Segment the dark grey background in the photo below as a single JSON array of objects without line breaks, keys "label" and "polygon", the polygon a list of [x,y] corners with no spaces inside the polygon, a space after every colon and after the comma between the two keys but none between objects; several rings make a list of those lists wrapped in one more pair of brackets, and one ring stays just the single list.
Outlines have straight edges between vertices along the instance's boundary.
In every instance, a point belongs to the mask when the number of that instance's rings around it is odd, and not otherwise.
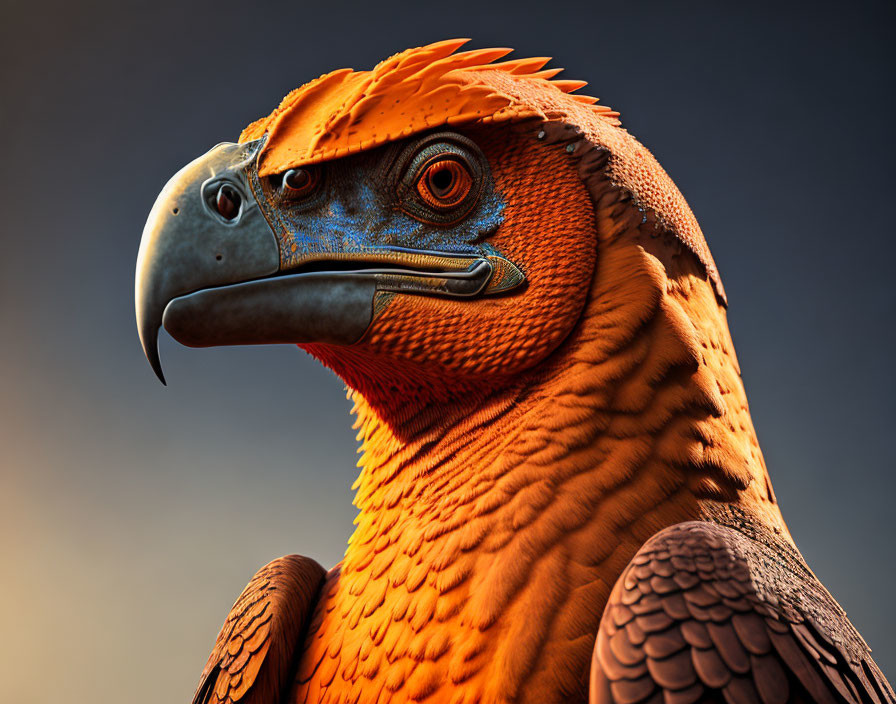
[{"label": "dark grey background", "polygon": [[171,387],[159,386],[142,356],[133,323],[132,276],[143,221],[160,187],[179,166],[272,109],[289,89],[339,66],[367,68],[400,49],[454,36],[473,36],[473,46],[508,45],[523,55],[547,55],[623,115],[624,124],[653,151],[690,201],[710,242],[731,299],[730,318],[759,435],[786,518],[805,556],[869,641],[885,671],[896,664],[896,607],[893,602],[894,387],[893,188],[893,3],[816,4],[489,2],[397,3],[284,2],[108,3],[3,1],[0,19],[0,132],[2,136],[0,298],[2,393],[0,397],[0,679],[5,702],[187,702],[220,623],[254,569],[279,554],[301,552],[330,565],[338,560],[351,527],[355,445],[341,383],[294,348],[188,350],[163,339],[162,354]]}]

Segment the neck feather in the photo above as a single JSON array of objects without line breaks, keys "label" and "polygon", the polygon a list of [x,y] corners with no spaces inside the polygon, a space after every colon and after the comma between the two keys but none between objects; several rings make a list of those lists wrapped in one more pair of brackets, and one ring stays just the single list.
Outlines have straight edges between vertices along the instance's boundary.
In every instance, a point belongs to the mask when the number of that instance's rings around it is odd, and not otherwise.
[{"label": "neck feather", "polygon": [[[552,355],[535,369],[485,389],[467,388],[441,404],[396,404],[399,413],[388,415],[390,404],[353,393],[363,454],[356,486],[357,525],[339,572],[334,572],[322,607],[337,617],[311,644],[341,641],[347,669],[355,651],[363,679],[388,678],[387,685],[418,699],[459,682],[486,701],[507,701],[524,694],[534,701],[583,701],[593,639],[609,589],[635,551],[655,532],[678,521],[710,517],[718,504],[730,504],[786,536],[752,425],[723,309],[693,258],[643,224],[637,211],[618,192],[610,191],[597,204],[599,257],[589,298],[577,327]],[[309,688],[321,659],[311,647],[303,671]]]}]

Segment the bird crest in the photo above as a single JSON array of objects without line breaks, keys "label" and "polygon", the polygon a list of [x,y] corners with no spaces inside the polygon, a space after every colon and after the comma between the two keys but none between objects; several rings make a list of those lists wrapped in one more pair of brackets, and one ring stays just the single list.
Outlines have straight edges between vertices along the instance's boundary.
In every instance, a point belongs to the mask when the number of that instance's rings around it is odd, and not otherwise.
[{"label": "bird crest", "polygon": [[[305,164],[341,157],[439,126],[512,121],[530,118],[546,118],[544,104],[526,98],[533,88],[555,94],[555,98],[582,88],[586,82],[553,79],[562,69],[542,69],[551,60],[546,57],[500,61],[512,49],[496,48],[457,52],[467,39],[454,39],[406,50],[382,61],[371,71],[336,70],[304,85],[288,94],[272,114],[251,124],[241,135],[241,141],[249,141],[268,134],[268,141],[261,156],[260,175],[267,175]],[[597,98],[577,94],[573,100],[591,107],[599,116],[617,125],[618,114],[607,107],[596,105]],[[518,84],[530,84],[528,92],[508,91],[487,78],[500,74]]]}]

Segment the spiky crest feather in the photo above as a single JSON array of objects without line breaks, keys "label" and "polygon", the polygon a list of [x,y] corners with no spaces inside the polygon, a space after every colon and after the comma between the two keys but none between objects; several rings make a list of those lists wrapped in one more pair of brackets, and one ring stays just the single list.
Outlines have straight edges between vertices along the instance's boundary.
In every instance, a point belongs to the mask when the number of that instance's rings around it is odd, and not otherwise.
[{"label": "spiky crest feather", "polygon": [[[473,72],[500,71],[520,80],[539,83],[559,93],[570,93],[586,85],[583,81],[551,80],[560,69],[541,71],[550,58],[540,57],[498,62],[512,50],[503,48],[456,51],[469,40],[456,39],[407,50],[382,61],[371,71],[339,70],[326,74],[290,93],[271,115],[251,124],[241,135],[241,141],[256,139],[268,133],[268,142],[262,155],[260,174],[267,175],[298,166],[344,156],[440,125],[515,120],[545,116],[536,106],[522,102],[474,78]],[[616,124],[618,114],[602,105],[593,109],[604,119]]]}]

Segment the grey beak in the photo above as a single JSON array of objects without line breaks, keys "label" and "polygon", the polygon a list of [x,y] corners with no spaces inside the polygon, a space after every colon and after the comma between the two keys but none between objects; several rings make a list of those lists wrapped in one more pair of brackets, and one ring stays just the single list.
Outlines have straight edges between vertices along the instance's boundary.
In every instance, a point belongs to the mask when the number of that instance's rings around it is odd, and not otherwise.
[{"label": "grey beak", "polygon": [[[138,332],[147,359],[160,380],[165,383],[158,352],[158,335],[165,309],[173,299],[198,290],[270,276],[279,271],[279,247],[275,236],[260,210],[247,181],[246,168],[255,157],[259,141],[244,144],[222,143],[181,169],[164,187],[153,206],[144,229],[137,260],[135,287],[135,303]],[[224,187],[226,198],[224,216],[215,206],[217,194]]]}]

